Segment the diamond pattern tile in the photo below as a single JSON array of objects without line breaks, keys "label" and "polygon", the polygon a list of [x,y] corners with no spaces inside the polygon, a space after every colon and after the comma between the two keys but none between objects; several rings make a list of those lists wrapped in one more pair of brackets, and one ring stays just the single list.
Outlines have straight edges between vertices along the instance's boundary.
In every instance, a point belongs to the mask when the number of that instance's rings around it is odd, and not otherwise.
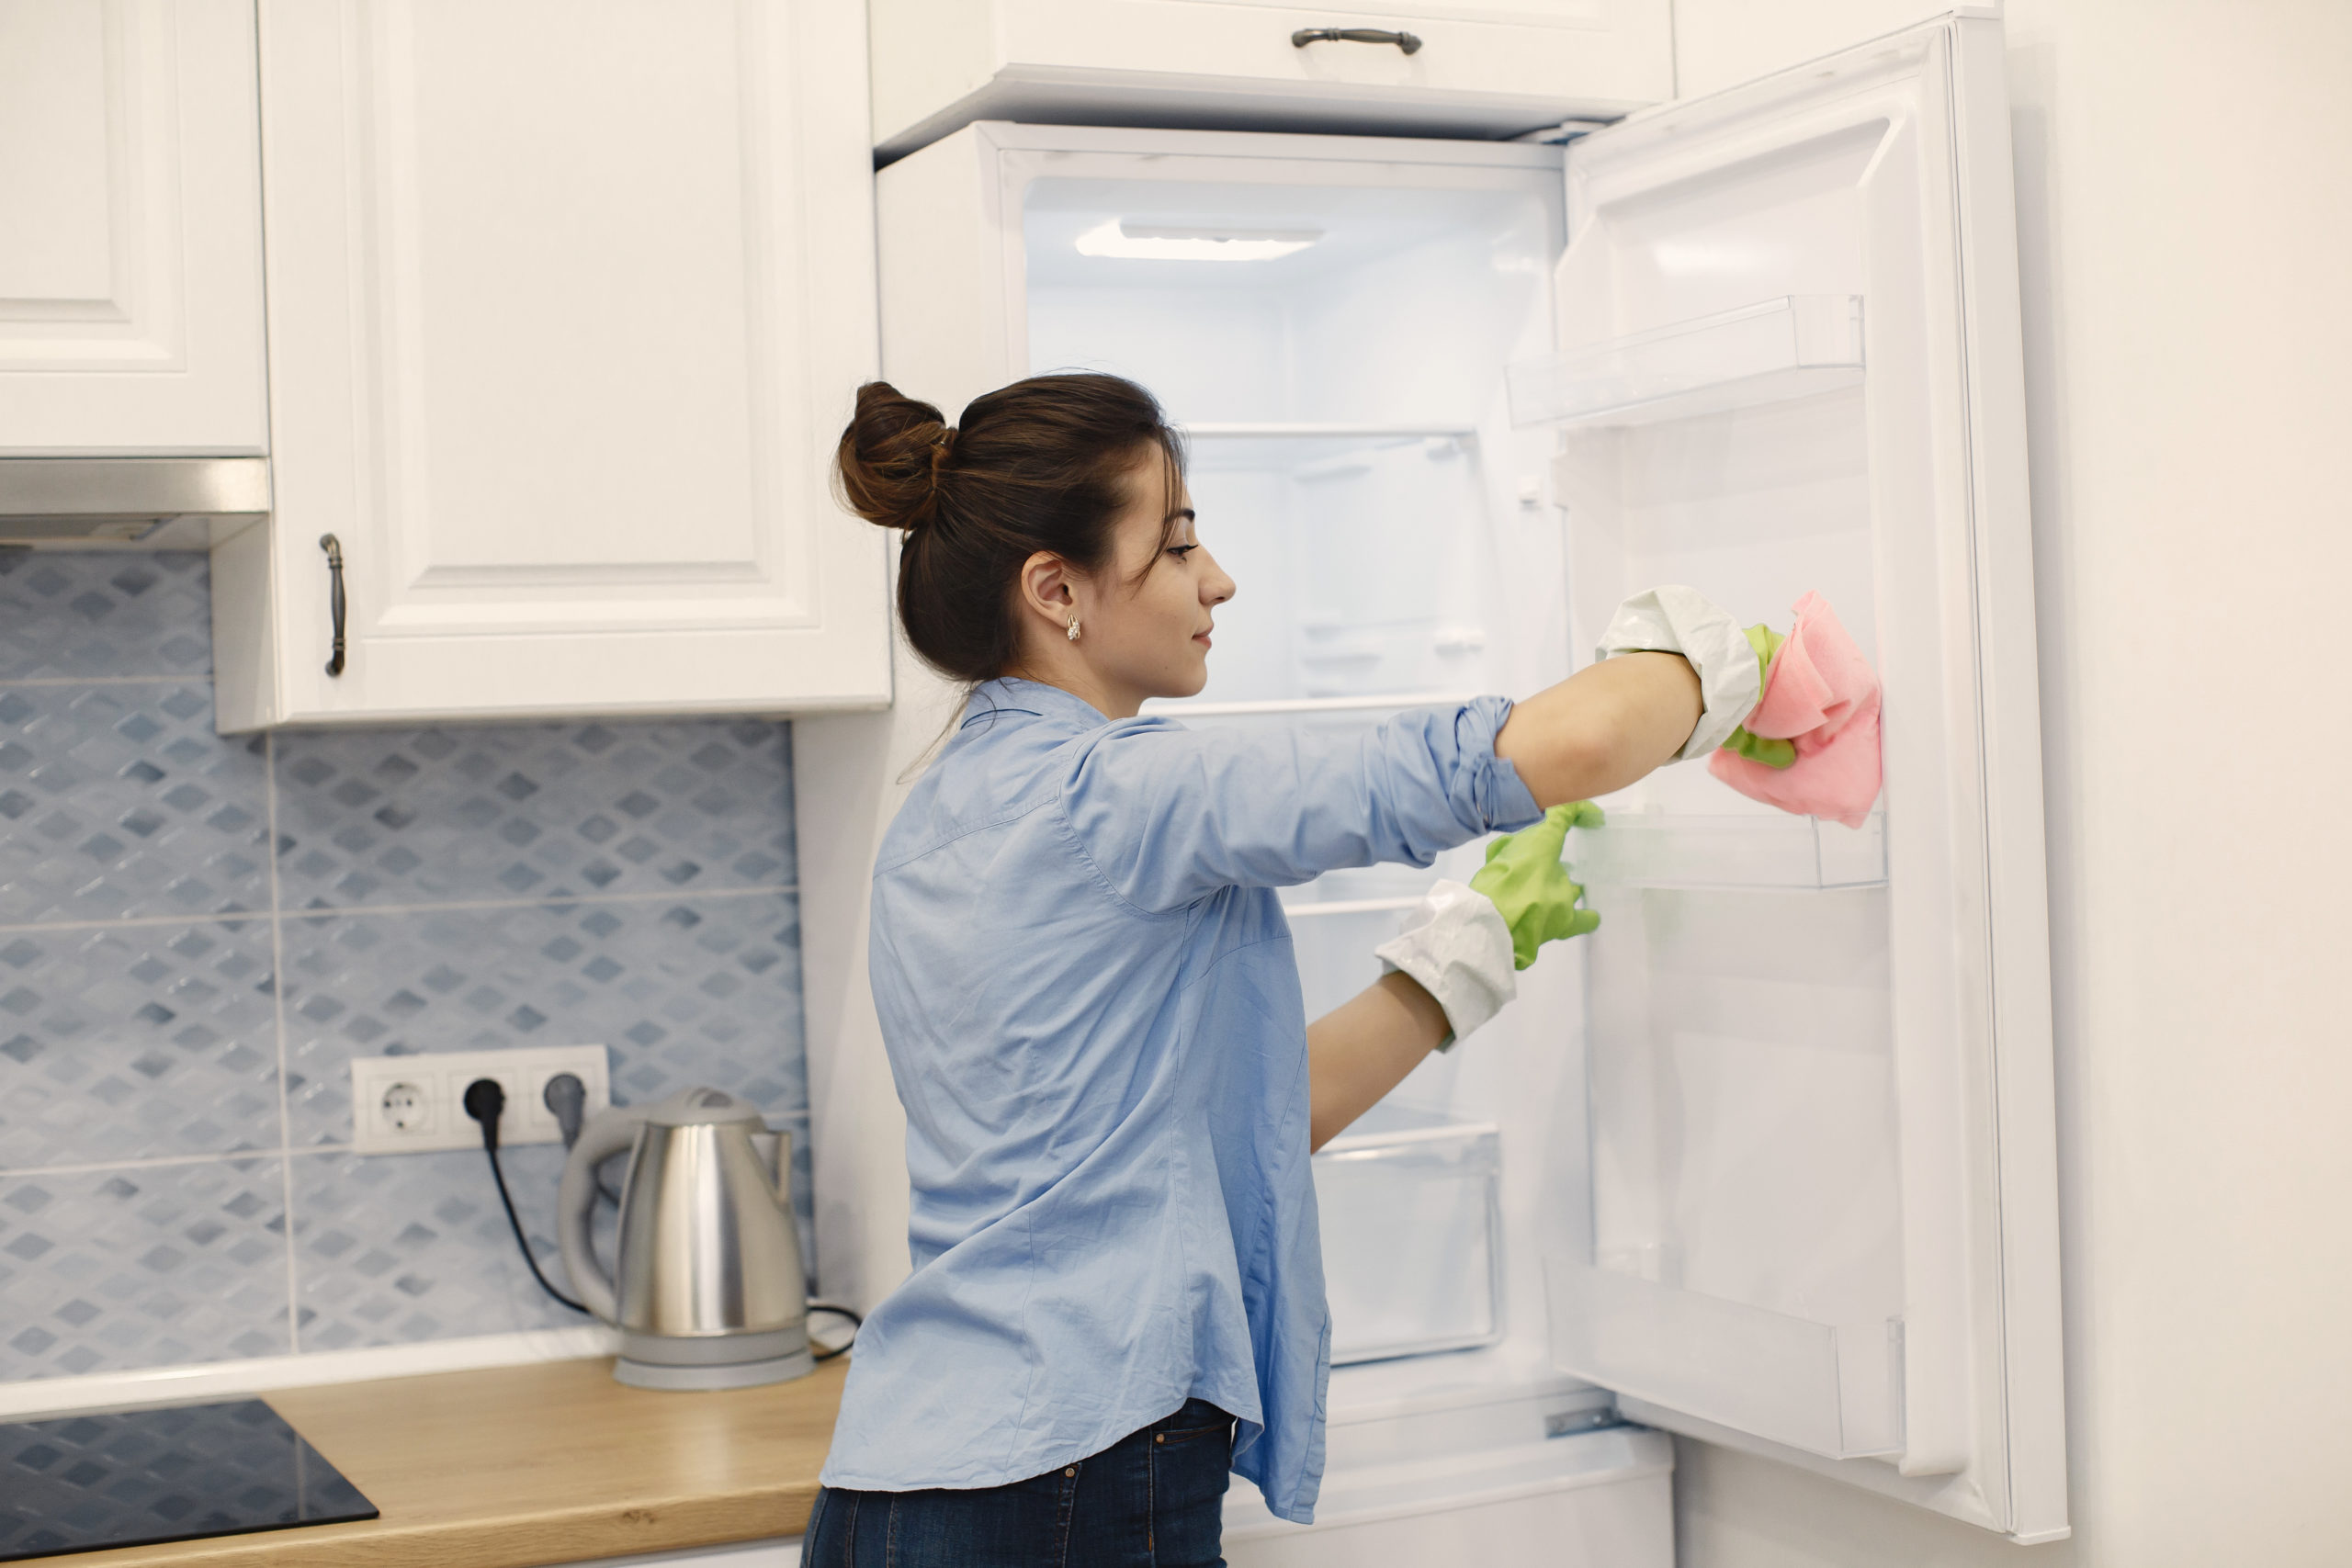
[{"label": "diamond pattern tile", "polygon": [[0,934],[0,1170],[278,1147],[278,1091],[270,924],[258,919],[179,925],[48,929]]},{"label": "diamond pattern tile", "polygon": [[774,1117],[807,1111],[797,898],[789,894],[735,897],[311,917],[287,920],[286,951],[289,1111],[295,1145],[346,1142],[351,1135],[347,1061],[354,1055],[594,1043],[607,1045],[614,1100],[641,1104],[693,1084],[709,1084],[748,1099]]},{"label": "diamond pattern tile", "polygon": [[0,925],[269,909],[265,745],[260,737],[221,738],[214,733],[211,687],[201,682],[96,686],[0,686]]},{"label": "diamond pattern tile", "polygon": [[734,888],[787,883],[794,864],[788,728],[770,721],[692,721],[300,734],[282,737],[277,752],[282,894],[287,908],[337,908]]},{"label": "diamond pattern tile", "polygon": [[[479,1154],[356,1158],[331,1146],[349,1136],[347,1060],[351,1055],[596,1041],[609,1045],[616,1099],[642,1104],[694,1082],[742,1093],[796,1135],[796,1195],[805,1241],[810,1233],[797,899],[731,892],[795,881],[789,728],[773,722],[704,720],[280,735],[276,742],[282,916],[271,916],[268,750],[258,738],[222,739],[212,731],[208,565],[202,554],[0,553],[0,1381],[285,1352],[288,1247],[295,1247],[304,1350],[576,1322],[538,1292],[519,1262]],[[514,1149],[512,1177],[548,1258],[560,1149]],[[289,1072],[278,1084],[273,926],[283,928]],[[282,1102],[297,1149],[294,1243],[288,1243],[278,1147]],[[509,908],[388,909],[508,900]],[[220,1156],[149,1168],[112,1161]]]},{"label": "diamond pattern tile", "polygon": [[209,558],[204,552],[0,552],[0,682],[40,678],[179,675],[204,679],[211,671]]},{"label": "diamond pattern tile", "polygon": [[[300,1156],[294,1165],[294,1242],[300,1345],[307,1350],[328,1350],[574,1325],[589,1321],[545,1296],[522,1262],[483,1155],[474,1150],[422,1155],[364,1156],[338,1154]],[[560,1145],[535,1144],[501,1151],[506,1179],[543,1271],[557,1288],[571,1292],[555,1241],[554,1199],[564,1159]]]},{"label": "diamond pattern tile", "polygon": [[280,1163],[268,1157],[0,1179],[0,1380],[11,1381],[288,1353],[287,1257]]}]

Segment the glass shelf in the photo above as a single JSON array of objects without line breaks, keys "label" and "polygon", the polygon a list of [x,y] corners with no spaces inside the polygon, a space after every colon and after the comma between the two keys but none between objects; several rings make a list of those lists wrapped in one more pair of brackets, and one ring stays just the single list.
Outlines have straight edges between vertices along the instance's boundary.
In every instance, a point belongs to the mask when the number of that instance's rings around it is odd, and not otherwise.
[{"label": "glass shelf", "polygon": [[1782,814],[1726,816],[1613,813],[1603,829],[1576,830],[1566,854],[1577,878],[1588,885],[1679,888],[1853,888],[1883,885],[1887,878],[1883,811],[1872,811],[1858,830],[1815,818]]},{"label": "glass shelf", "polygon": [[1307,697],[1225,702],[1199,699],[1148,699],[1141,709],[1147,716],[1245,718],[1250,716],[1307,714],[1380,713],[1438,705],[1456,705],[1475,700],[1476,693],[1427,692],[1423,693],[1385,693],[1325,697]]},{"label": "glass shelf", "polygon": [[1862,298],[1855,295],[1799,295],[1781,298],[1593,344],[1509,368],[1511,418],[1518,426],[1549,423],[1574,428],[1645,424],[1804,397],[1859,384],[1863,372]]},{"label": "glass shelf", "polygon": [[1187,440],[1392,440],[1442,439],[1458,441],[1476,439],[1476,426],[1464,423],[1429,424],[1325,422],[1193,422],[1180,426]]}]

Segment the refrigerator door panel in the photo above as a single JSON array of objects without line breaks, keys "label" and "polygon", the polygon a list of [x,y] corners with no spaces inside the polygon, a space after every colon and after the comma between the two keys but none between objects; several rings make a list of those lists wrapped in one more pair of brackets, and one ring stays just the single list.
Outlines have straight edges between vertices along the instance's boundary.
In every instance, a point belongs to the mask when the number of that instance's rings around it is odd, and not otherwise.
[{"label": "refrigerator door panel", "polygon": [[1514,417],[1555,433],[1554,490],[1567,513],[1572,637],[1589,649],[1620,597],[1662,581],[1692,583],[1747,621],[1786,626],[1799,593],[1823,593],[1885,682],[1885,789],[1860,830],[1779,815],[1691,766],[1670,768],[1608,802],[1612,820],[1577,856],[1605,922],[1586,951],[1590,1245],[1546,1258],[1556,1362],[1694,1430],[1726,1431],[1985,1527],[2031,1540],[2064,1532],[2045,905],[2013,220],[1998,21],[1954,16],[1728,92],[1644,114],[1574,143],[1566,158],[1570,243],[1558,266],[1556,351],[1513,371]]}]

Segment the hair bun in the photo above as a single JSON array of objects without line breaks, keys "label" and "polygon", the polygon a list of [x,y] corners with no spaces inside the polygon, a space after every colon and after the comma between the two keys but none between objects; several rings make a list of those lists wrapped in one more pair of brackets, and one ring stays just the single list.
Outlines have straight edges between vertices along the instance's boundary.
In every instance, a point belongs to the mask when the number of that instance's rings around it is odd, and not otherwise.
[{"label": "hair bun", "polygon": [[956,431],[945,423],[937,407],[906,396],[886,382],[875,381],[859,388],[854,415],[838,446],[836,463],[840,496],[851,511],[877,525],[911,532],[935,517],[947,466],[952,457]]},{"label": "hair bun", "polygon": [[951,460],[958,432],[955,426],[944,426],[933,446],[930,462],[930,475],[935,505],[936,494],[944,482],[944,470]]}]

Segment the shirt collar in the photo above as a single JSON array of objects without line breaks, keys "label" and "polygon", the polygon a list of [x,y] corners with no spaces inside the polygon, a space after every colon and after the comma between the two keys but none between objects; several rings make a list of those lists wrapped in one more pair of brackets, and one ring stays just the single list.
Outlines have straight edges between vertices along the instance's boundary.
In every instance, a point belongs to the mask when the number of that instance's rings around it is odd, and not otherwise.
[{"label": "shirt collar", "polygon": [[959,726],[960,730],[994,715],[1028,714],[1080,729],[1097,729],[1111,721],[1084,699],[1059,687],[1019,677],[1002,677],[981,682],[973,691]]}]

